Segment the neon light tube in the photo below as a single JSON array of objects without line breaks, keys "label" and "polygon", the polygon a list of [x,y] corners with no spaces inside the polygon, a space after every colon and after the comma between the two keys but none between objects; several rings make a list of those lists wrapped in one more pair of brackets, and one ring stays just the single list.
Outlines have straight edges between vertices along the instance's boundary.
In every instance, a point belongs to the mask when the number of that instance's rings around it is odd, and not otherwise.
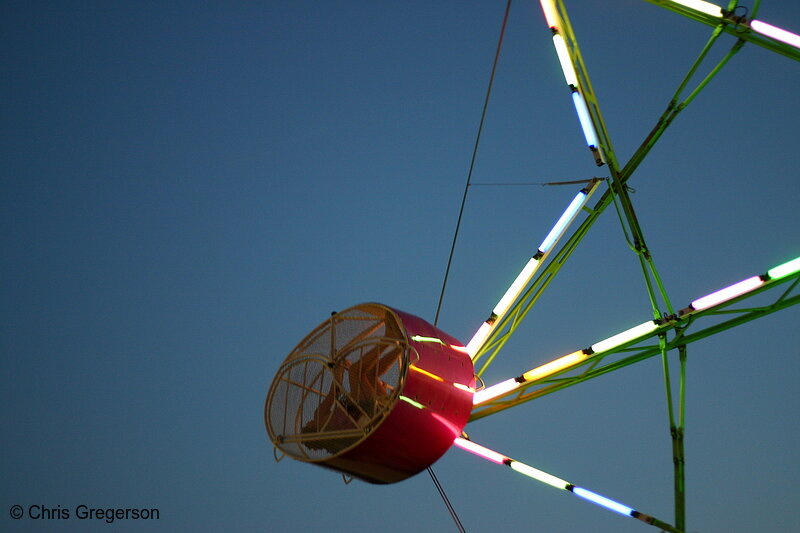
[{"label": "neon light tube", "polygon": [[689,8],[712,16],[721,18],[723,16],[722,9],[717,5],[701,0],[673,0],[673,2]]},{"label": "neon light tube", "polygon": [[412,365],[408,367],[410,369],[437,381],[444,382],[444,379],[439,376],[429,372],[421,368]]},{"label": "neon light tube", "polygon": [[441,344],[444,344],[442,340],[438,338],[421,336],[417,335],[411,336],[411,340],[419,342],[429,342]]},{"label": "neon light tube", "polygon": [[538,268],[540,261],[535,258],[531,258],[527,263],[493,310],[493,313],[499,317],[501,317],[506,313]]},{"label": "neon light tube", "polygon": [[667,524],[650,516],[635,510],[620,503],[551,475],[547,473],[493,451],[458,436],[454,441],[455,445],[467,451],[496,463],[505,465],[518,472],[558,489],[570,491],[581,498],[618,513],[639,519],[649,524],[658,526],[671,531],[678,531]]},{"label": "neon light tube", "polygon": [[474,443],[461,437],[457,437],[454,441],[454,444],[459,447],[474,454],[499,464],[503,464],[508,458],[489,449]]},{"label": "neon light tube", "polygon": [[520,383],[516,381],[516,378],[512,378],[476,392],[473,397],[473,405],[479,404],[514,390],[520,386]]},{"label": "neon light tube", "polygon": [[399,399],[406,402],[415,407],[419,409],[424,409],[425,407],[424,405],[400,394]]},{"label": "neon light tube", "polygon": [[533,381],[547,376],[574,365],[588,358],[588,355],[581,350],[564,356],[551,362],[535,368],[523,374],[524,381]]},{"label": "neon light tube", "polygon": [[468,386],[460,383],[455,383],[454,381],[453,385],[454,387],[459,389],[470,393],[474,393],[475,392],[474,388]]},{"label": "neon light tube", "polygon": [[581,124],[586,141],[588,146],[597,148],[599,146],[588,108],[584,99],[580,93],[575,90],[572,94],[573,101]]},{"label": "neon light tube", "polygon": [[633,509],[610,499],[580,487],[573,487],[572,492],[576,495],[589,501],[616,512],[630,517],[634,511]]},{"label": "neon light tube", "polygon": [[777,27],[758,20],[751,20],[750,25],[751,29],[761,34],[772,38],[795,47],[800,48],[800,35],[795,34]]},{"label": "neon light tube", "polygon": [[557,13],[556,7],[553,0],[540,0],[540,2],[548,27],[558,29],[560,28],[560,18]]},{"label": "neon light tube", "polygon": [[800,257],[780,265],[772,269],[767,272],[768,276],[772,279],[779,279],[785,277],[794,273],[800,270]]},{"label": "neon light tube", "polygon": [[652,320],[651,320],[599,342],[591,346],[591,350],[595,353],[605,352],[643,336],[657,329],[658,325]]},{"label": "neon light tube", "polygon": [[466,346],[467,353],[474,359],[477,352],[488,337],[491,332],[492,327],[490,323],[484,322]]},{"label": "neon light tube", "polygon": [[553,487],[558,489],[565,490],[569,483],[561,479],[542,471],[529,466],[516,460],[512,460],[509,466],[514,470]]},{"label": "neon light tube", "polygon": [[553,35],[553,41],[560,64],[567,84],[577,89],[578,85],[577,75],[570,58],[566,44],[563,38],[560,34],[557,33]]},{"label": "neon light tube", "polygon": [[452,345],[452,343],[449,347],[454,350],[465,354],[469,354],[469,353],[466,347],[457,345]]},{"label": "neon light tube", "polygon": [[539,247],[539,251],[546,254],[563,234],[569,225],[577,215],[588,197],[587,194],[582,191],[577,194],[546,237]]},{"label": "neon light tube", "polygon": [[705,296],[691,302],[691,307],[696,310],[700,310],[708,308],[726,301],[751,291],[765,283],[759,276],[753,276],[728,287],[724,288]]}]

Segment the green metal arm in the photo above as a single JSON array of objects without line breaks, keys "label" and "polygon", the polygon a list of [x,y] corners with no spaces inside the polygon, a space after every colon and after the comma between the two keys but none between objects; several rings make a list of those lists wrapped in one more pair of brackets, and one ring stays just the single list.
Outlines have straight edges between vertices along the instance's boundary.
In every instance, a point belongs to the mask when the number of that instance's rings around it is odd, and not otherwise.
[{"label": "green metal arm", "polygon": [[[671,317],[647,337],[639,340],[637,345],[649,339],[663,337],[666,350],[678,349],[696,341],[800,303],[800,270],[791,275],[781,279],[769,281],[759,288],[741,296],[701,311],[695,311],[679,316]],[[644,346],[623,346],[590,358],[582,363],[542,379],[523,384],[520,388],[474,408],[469,421],[474,421],[540,397],[660,354],[663,350],[657,343]],[[779,294],[771,304],[752,308],[731,309],[728,307],[767,291],[777,292],[779,286],[789,283],[788,289]],[[711,317],[719,317],[732,314],[733,317],[689,334],[687,330],[701,320]],[[672,331],[676,332],[672,339],[666,339],[666,335]]]}]

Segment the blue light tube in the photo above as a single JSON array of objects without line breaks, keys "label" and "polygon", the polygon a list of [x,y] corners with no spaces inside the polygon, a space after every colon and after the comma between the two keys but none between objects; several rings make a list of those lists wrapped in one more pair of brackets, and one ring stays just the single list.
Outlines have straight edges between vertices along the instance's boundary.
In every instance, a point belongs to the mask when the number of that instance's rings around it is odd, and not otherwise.
[{"label": "blue light tube", "polygon": [[591,121],[589,110],[583,97],[578,91],[574,91],[572,94],[573,101],[585,136],[586,142],[588,146],[598,148],[599,146],[595,131]]},{"label": "blue light tube", "polygon": [[600,495],[582,488],[580,487],[573,487],[572,492],[578,496],[608,509],[627,516],[631,516],[634,511],[633,509]]},{"label": "blue light tube", "polygon": [[538,249],[541,253],[547,253],[562,235],[582,207],[588,195],[581,190],[575,197],[541,244]]}]

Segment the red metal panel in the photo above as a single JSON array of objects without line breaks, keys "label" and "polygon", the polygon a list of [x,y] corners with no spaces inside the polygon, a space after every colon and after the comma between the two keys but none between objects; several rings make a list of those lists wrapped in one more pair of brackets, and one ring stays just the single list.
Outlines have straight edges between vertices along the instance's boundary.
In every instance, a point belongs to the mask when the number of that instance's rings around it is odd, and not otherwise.
[{"label": "red metal panel", "polygon": [[[350,474],[372,483],[392,483],[408,478],[430,466],[448,450],[467,422],[472,406],[472,397],[475,384],[474,370],[470,357],[458,347],[464,347],[459,341],[420,318],[410,314],[392,309],[402,323],[409,342],[409,365],[402,389],[389,414],[377,428],[359,444],[345,452],[317,464]],[[415,336],[438,339],[442,342],[427,340],[413,340]]]}]

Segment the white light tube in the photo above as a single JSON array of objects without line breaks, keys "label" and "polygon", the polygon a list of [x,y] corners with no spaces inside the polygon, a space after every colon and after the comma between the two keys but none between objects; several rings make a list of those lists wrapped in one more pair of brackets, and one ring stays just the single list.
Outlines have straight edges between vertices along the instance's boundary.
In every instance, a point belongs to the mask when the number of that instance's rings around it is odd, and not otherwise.
[{"label": "white light tube", "polygon": [[761,34],[772,38],[795,47],[800,48],[800,35],[795,34],[777,27],[758,20],[751,20],[750,25],[751,29]]},{"label": "white light tube", "polygon": [[588,108],[584,99],[578,91],[574,91],[572,94],[573,101],[585,136],[586,142],[588,146],[597,148],[599,147],[595,131],[593,126]]},{"label": "white light tube", "polygon": [[488,337],[491,332],[492,327],[490,323],[484,322],[466,346],[466,350],[469,356],[474,359],[478,351]]},{"label": "white light tube", "polygon": [[587,194],[582,191],[577,194],[546,237],[539,247],[539,251],[546,254],[563,234],[566,229],[577,215],[588,197]]},{"label": "white light tube", "polygon": [[735,284],[700,298],[691,302],[691,307],[696,310],[700,310],[708,308],[731,299],[751,291],[765,283],[759,276],[753,276]]},{"label": "white light tube", "polygon": [[538,268],[540,261],[535,258],[531,258],[500,300],[493,310],[493,314],[497,315],[498,319],[504,315],[529,281]]},{"label": "white light tube", "polygon": [[553,35],[553,41],[562,70],[567,84],[577,89],[578,85],[577,75],[570,58],[566,44],[563,38],[560,34],[557,33]]},{"label": "white light tube", "polygon": [[673,0],[673,2],[689,8],[712,16],[721,18],[723,14],[721,8],[717,5],[701,0]]},{"label": "white light tube", "polygon": [[599,342],[591,346],[591,350],[595,353],[599,353],[607,351],[638,338],[648,334],[657,329],[658,327],[654,320],[651,320]]},{"label": "white light tube", "polygon": [[515,460],[512,460],[509,466],[514,470],[553,487],[558,489],[565,490],[569,483],[561,479],[547,473]]},{"label": "white light tube", "polygon": [[514,378],[512,378],[478,391],[473,396],[473,406],[482,403],[511,391],[519,387],[520,383]]}]

